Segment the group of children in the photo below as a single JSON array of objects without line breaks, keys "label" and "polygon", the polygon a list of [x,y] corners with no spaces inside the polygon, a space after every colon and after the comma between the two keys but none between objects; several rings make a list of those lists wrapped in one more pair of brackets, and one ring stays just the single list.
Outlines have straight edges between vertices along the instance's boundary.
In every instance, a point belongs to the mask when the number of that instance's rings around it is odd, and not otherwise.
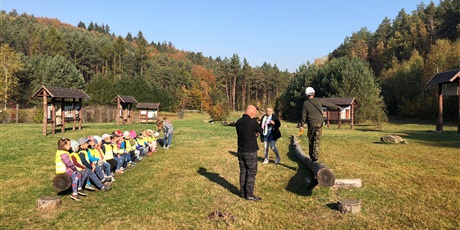
[{"label": "group of children", "polygon": [[118,130],[110,134],[104,134],[101,136],[91,136],[80,138],[76,141],[64,137],[59,139],[58,144],[58,149],[56,153],[56,174],[66,174],[71,178],[72,190],[71,199],[80,201],[80,196],[87,196],[83,189],[95,191],[97,189],[108,192],[111,188],[111,182],[115,182],[114,173],[124,173],[130,166],[134,166],[137,162],[141,161],[143,157],[150,156],[157,151],[157,138],[159,133],[152,130],[141,131],[138,136],[134,130],[122,132]]}]

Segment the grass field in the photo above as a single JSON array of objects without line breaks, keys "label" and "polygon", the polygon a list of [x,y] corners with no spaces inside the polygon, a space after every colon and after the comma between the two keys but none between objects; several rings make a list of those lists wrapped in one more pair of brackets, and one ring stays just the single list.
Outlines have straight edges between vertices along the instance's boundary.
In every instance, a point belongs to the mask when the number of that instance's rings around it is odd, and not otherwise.
[{"label": "grass field", "polygon": [[[323,130],[323,142],[320,160],[330,167],[337,178],[362,178],[363,188],[332,190],[325,188],[308,189],[304,179],[311,176],[306,167],[297,162],[289,136],[298,132],[293,123],[282,122],[283,137],[276,143],[282,157],[281,164],[274,165],[274,154],[270,152],[271,164],[261,165],[263,154],[259,149],[259,168],[256,181],[256,194],[264,199],[258,203],[239,199],[239,172],[236,154],[236,133],[234,127],[208,123],[209,117],[204,114],[186,114],[183,120],[173,120],[175,128],[173,144],[170,150],[162,150],[147,158],[125,173],[117,176],[110,192],[91,192],[80,202],[71,201],[67,195],[62,195],[63,204],[54,211],[40,211],[35,208],[37,198],[57,195],[51,183],[55,173],[54,160],[58,139],[63,136],[73,139],[89,135],[101,135],[117,129],[129,130],[154,129],[153,125],[127,125],[118,127],[114,124],[85,123],[82,130],[43,136],[41,124],[7,124],[0,127],[0,229],[214,229],[430,229],[460,229],[460,136],[456,134],[456,125],[445,126],[443,133],[430,132],[435,124],[395,122],[384,126],[384,130],[376,131],[374,126],[357,125],[353,131],[344,125],[341,130],[335,125]],[[339,199],[359,199],[362,204],[362,212],[357,214],[343,214],[333,209]],[[410,144],[380,144],[379,139],[384,134],[396,134],[406,139]],[[231,213],[234,219],[226,222],[210,220],[208,214],[217,210],[223,213]],[[307,149],[306,137],[301,148]],[[234,120],[241,114],[234,114]]]}]

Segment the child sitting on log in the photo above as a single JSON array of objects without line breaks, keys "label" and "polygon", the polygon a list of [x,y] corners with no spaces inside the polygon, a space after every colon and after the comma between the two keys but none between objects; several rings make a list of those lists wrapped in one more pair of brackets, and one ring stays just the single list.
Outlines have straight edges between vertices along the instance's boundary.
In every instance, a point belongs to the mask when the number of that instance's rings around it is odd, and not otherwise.
[{"label": "child sitting on log", "polygon": [[[78,193],[79,188],[78,185],[81,178],[81,174],[80,174],[75,166],[72,162],[70,158],[69,152],[71,145],[70,139],[63,137],[58,140],[58,149],[56,153],[55,161],[56,165],[56,174],[61,174],[65,173],[71,178],[72,184],[72,193],[70,196],[70,198],[76,201],[80,201],[81,200]],[[85,194],[81,192],[81,195],[85,195]]]}]

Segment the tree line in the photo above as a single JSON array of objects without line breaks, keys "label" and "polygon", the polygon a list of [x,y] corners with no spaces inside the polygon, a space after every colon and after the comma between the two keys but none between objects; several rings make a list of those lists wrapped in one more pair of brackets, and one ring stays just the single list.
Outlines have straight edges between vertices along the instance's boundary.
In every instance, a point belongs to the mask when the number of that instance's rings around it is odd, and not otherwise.
[{"label": "tree line", "polygon": [[[387,121],[388,115],[406,118],[432,118],[436,116],[436,87],[425,83],[437,73],[460,67],[460,0],[441,0],[438,5],[421,3],[410,15],[402,9],[393,21],[386,17],[373,34],[365,28],[345,38],[343,43],[324,58],[303,64],[293,73],[278,68],[276,64],[264,63],[260,66],[250,66],[247,59],[234,54],[230,57],[206,57],[201,52],[183,51],[176,49],[171,42],[148,42],[140,30],[135,37],[130,32],[124,37],[110,33],[110,26],[91,22],[88,27],[80,21],[77,27],[63,23],[56,19],[40,18],[25,14],[19,15],[14,11],[0,13],[0,63],[8,61],[9,69],[2,67],[1,78],[5,86],[1,88],[1,97],[20,103],[41,103],[30,99],[31,94],[42,85],[82,88],[92,97],[86,102],[92,104],[112,104],[111,100],[117,95],[129,94],[141,102],[160,102],[163,110],[197,109],[206,111],[215,119],[225,119],[231,111],[243,110],[247,104],[254,104],[262,107],[271,106],[285,119],[298,120],[306,86],[314,86],[319,97],[355,97],[359,104],[356,114],[356,122],[371,120],[379,123]],[[445,103],[446,119],[455,119],[457,106],[456,98],[448,97]]]},{"label": "tree line", "polygon": [[292,74],[285,70],[279,70],[277,66],[265,63],[261,66],[251,67],[245,57],[241,59],[236,53],[231,57],[207,57],[200,53],[178,50],[169,42],[148,42],[140,30],[134,38],[129,32],[126,37],[110,35],[110,26],[91,22],[88,28],[81,21],[76,27],[61,22],[57,19],[40,18],[25,14],[18,15],[15,10],[8,13],[0,12],[0,44],[2,48],[2,54],[7,55],[4,60],[8,60],[9,66],[16,66],[15,72],[2,73],[3,82],[9,87],[2,90],[2,97],[23,104],[40,102],[31,99],[32,94],[43,85],[59,87],[83,88],[91,98],[85,103],[96,104],[110,104],[115,95],[129,95],[134,97],[140,102],[160,102],[162,110],[175,111],[182,109],[196,109],[205,110],[218,119],[224,118],[233,110],[242,110],[248,102],[264,107],[273,104],[286,87]]},{"label": "tree line", "polygon": [[[368,62],[375,75],[375,79],[381,85],[381,92],[389,115],[407,118],[433,118],[437,115],[436,86],[426,84],[435,74],[449,70],[460,68],[460,0],[442,0],[437,7],[432,1],[427,5],[422,3],[409,15],[403,8],[394,19],[384,18],[374,34],[364,28],[345,38],[344,42],[329,55],[329,60],[340,58],[358,58]],[[445,113],[446,119],[456,119],[458,108],[457,97],[447,97],[445,104]]]}]

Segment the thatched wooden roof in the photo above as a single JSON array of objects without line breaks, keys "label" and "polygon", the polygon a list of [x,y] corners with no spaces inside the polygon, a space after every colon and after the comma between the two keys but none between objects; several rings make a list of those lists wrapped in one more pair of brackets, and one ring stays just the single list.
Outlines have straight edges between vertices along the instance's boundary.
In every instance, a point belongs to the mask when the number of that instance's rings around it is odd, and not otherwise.
[{"label": "thatched wooden roof", "polygon": [[455,69],[447,71],[440,73],[439,73],[432,77],[427,83],[428,84],[439,84],[453,82],[457,79],[460,79],[460,69]]},{"label": "thatched wooden roof", "polygon": [[329,103],[335,104],[341,106],[346,106],[354,104],[357,105],[358,103],[356,99],[354,98],[320,98]]},{"label": "thatched wooden roof", "polygon": [[45,91],[46,91],[46,95],[53,98],[68,98],[85,99],[90,98],[84,91],[80,89],[68,88],[50,87],[46,86],[42,86],[34,95],[33,98],[39,97],[43,97]]},{"label": "thatched wooden roof", "polygon": [[158,109],[160,105],[160,103],[138,103],[136,107],[136,108],[141,109]]},{"label": "thatched wooden roof", "polygon": [[126,103],[137,103],[137,102],[134,97],[130,96],[117,95],[112,101],[113,102],[117,102],[117,98],[120,98],[121,102]]}]

